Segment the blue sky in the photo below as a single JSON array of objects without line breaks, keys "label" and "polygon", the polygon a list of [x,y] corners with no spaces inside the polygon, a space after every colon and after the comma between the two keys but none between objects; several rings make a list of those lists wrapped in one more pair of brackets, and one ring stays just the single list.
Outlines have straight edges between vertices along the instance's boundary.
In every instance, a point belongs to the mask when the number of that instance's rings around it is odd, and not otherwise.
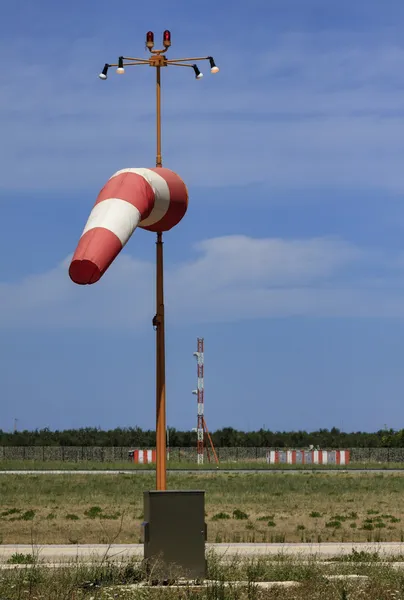
[{"label": "blue sky", "polygon": [[49,0],[15,0],[0,7],[2,74],[0,89],[0,201],[2,213],[0,243],[0,428],[11,429],[16,417],[20,427],[138,426],[154,428],[154,333],[150,323],[154,313],[154,234],[138,230],[98,285],[75,287],[66,274],[70,259],[98,192],[116,169],[154,166],[154,74],[142,66],[102,82],[96,77],[105,62],[114,62],[119,55],[144,56],[144,32],[154,30],[157,41],[165,28],[172,30],[171,57],[213,55],[221,71],[197,81],[185,69],[163,71],[163,161],[185,179],[191,193],[188,214],[176,229],[165,235],[166,273],[168,424],[181,430],[195,427],[196,337],[205,337],[206,387],[206,418],[210,429],[226,426],[251,429],[263,426],[275,430],[337,426],[352,431],[404,426],[404,202],[404,44],[402,36],[404,5],[398,0],[355,2],[348,0],[207,1],[197,7],[185,0],[153,3],[153,10],[129,0],[56,3]]}]

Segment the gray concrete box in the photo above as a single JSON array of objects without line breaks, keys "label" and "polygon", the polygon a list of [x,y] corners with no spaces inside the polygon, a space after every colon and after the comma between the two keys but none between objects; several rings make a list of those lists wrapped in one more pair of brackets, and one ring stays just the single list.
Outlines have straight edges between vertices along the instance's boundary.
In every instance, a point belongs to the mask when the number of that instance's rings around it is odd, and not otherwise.
[{"label": "gray concrete box", "polygon": [[149,565],[157,561],[155,568],[159,575],[158,579],[168,579],[179,576],[194,579],[206,577],[205,543],[206,539],[205,508],[205,491],[185,491],[169,490],[167,491],[144,491],[144,557]]}]

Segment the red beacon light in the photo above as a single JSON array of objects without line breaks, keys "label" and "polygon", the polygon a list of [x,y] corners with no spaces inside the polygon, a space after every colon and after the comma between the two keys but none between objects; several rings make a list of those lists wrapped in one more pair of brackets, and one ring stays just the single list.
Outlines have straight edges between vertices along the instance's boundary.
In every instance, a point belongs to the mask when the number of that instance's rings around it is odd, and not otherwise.
[{"label": "red beacon light", "polygon": [[171,34],[169,30],[165,30],[163,34],[163,43],[166,48],[168,48],[171,44]]},{"label": "red beacon light", "polygon": [[147,48],[153,48],[154,44],[154,34],[152,31],[148,31],[146,35],[146,44]]}]

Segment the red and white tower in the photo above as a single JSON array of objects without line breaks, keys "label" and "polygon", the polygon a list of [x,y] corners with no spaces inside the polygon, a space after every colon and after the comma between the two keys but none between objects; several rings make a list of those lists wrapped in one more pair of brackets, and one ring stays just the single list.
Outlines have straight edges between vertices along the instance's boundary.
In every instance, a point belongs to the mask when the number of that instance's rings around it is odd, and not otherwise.
[{"label": "red and white tower", "polygon": [[197,390],[192,391],[197,397],[197,464],[203,464],[204,458],[204,338],[197,338],[197,351],[193,354],[197,360]]}]

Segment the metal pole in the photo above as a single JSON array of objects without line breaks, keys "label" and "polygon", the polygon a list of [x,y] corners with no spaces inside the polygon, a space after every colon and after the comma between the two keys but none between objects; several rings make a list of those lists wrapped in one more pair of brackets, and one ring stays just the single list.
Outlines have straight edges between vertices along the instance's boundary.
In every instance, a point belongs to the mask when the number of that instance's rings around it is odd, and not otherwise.
[{"label": "metal pole", "polygon": [[164,304],[163,281],[163,249],[162,234],[158,232],[156,246],[156,261],[157,265],[156,274],[156,302],[157,306],[156,333],[156,490],[166,490],[166,396],[165,373],[165,349]]},{"label": "metal pole", "polygon": [[[164,300],[163,259],[163,249],[162,232],[157,233],[156,250],[156,490],[166,490],[166,463],[167,459],[166,452],[166,394],[165,371],[165,343]],[[161,144],[161,94],[160,67],[156,66],[156,128],[157,138],[156,167],[162,167]]]},{"label": "metal pole", "polygon": [[156,157],[156,167],[162,167],[161,142],[161,67],[157,65],[156,70],[156,128],[157,138],[156,143],[157,148]]}]

